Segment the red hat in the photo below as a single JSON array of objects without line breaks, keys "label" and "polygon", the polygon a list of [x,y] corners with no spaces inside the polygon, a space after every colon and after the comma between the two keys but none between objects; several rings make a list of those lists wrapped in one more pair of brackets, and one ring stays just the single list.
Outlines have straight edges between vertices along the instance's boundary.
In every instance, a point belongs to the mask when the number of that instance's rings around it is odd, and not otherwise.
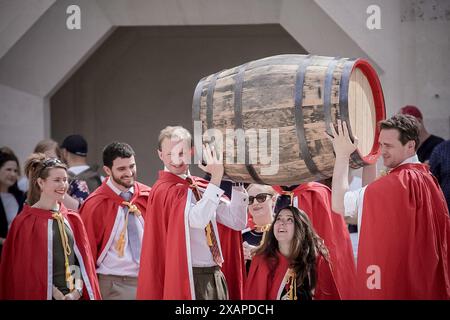
[{"label": "red hat", "polygon": [[423,117],[421,112],[416,106],[408,105],[400,109],[400,114],[404,114],[413,116],[418,119],[423,120]]}]

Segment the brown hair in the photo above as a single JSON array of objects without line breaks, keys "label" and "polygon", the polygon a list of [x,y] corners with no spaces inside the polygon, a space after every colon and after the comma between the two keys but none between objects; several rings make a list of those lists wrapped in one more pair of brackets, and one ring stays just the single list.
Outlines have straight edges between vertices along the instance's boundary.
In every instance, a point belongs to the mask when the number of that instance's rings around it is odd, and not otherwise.
[{"label": "brown hair", "polygon": [[34,151],[32,152],[37,153],[41,153],[46,154],[47,151],[54,150],[58,158],[61,158],[61,151],[59,147],[57,142],[51,139],[46,139],[39,141],[35,147]]},{"label": "brown hair", "polygon": [[191,143],[192,137],[188,130],[180,126],[168,126],[162,130],[161,131],[158,138],[158,150],[162,151],[161,150],[163,140],[167,138],[170,139],[182,140],[186,140],[190,145]]},{"label": "brown hair", "polygon": [[394,129],[398,131],[400,135],[399,139],[403,146],[409,141],[415,141],[415,150],[417,151],[420,142],[419,137],[419,122],[414,116],[401,114],[397,114],[388,119],[380,122],[380,130],[387,129]]},{"label": "brown hair", "polygon": [[8,147],[5,146],[0,148],[0,169],[6,162],[10,161],[14,161],[17,164],[18,176],[20,176],[20,166],[19,161],[13,150]]},{"label": "brown hair", "polygon": [[308,293],[311,297],[317,281],[316,272],[316,262],[318,255],[322,255],[326,259],[328,259],[329,254],[323,240],[318,236],[305,212],[293,206],[283,207],[276,215],[273,222],[269,230],[266,234],[263,244],[256,250],[255,255],[263,255],[269,262],[269,267],[273,275],[275,269],[278,264],[278,242],[274,234],[274,225],[281,211],[286,209],[292,212],[294,219],[294,234],[291,249],[291,253],[288,258],[290,262],[290,266],[295,272],[297,277],[296,282],[298,287],[302,286]]},{"label": "brown hair", "polygon": [[38,178],[45,179],[49,176],[49,171],[54,168],[61,168],[67,171],[66,165],[62,163],[59,159],[55,158],[48,158],[45,154],[41,153],[32,153],[25,163],[25,173],[29,180],[29,187],[27,197],[27,204],[31,206],[35,204],[40,198],[41,194],[41,190],[37,182]]}]

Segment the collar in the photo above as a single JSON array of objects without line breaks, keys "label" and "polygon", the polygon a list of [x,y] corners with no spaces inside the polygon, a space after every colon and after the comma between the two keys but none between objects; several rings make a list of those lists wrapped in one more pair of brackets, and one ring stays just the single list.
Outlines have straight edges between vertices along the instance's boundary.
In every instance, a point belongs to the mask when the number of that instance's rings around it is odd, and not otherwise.
[{"label": "collar", "polygon": [[79,165],[77,166],[73,166],[68,169],[68,171],[69,171],[74,174],[77,175],[86,170],[90,168],[89,167],[88,165]]},{"label": "collar", "polygon": [[121,192],[123,192],[130,191],[133,195],[134,193],[134,188],[133,186],[127,190],[126,191],[122,191],[115,186],[112,182],[110,177],[108,177],[106,184],[111,188],[113,192],[120,196]]},{"label": "collar", "polygon": [[415,154],[411,157],[406,159],[401,163],[400,162],[399,166],[404,164],[413,163],[420,163],[420,162],[418,158],[417,154]]}]

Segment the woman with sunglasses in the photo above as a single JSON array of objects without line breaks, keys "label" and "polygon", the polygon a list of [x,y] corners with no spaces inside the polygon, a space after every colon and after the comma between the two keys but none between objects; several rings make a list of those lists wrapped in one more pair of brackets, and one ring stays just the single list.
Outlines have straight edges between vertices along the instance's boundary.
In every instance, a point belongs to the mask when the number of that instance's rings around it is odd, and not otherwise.
[{"label": "woman with sunglasses", "polygon": [[244,298],[252,300],[301,300],[324,299],[340,299],[339,292],[334,284],[332,271],[328,261],[328,252],[322,240],[315,232],[306,214],[295,207],[289,206],[278,212],[262,244],[255,253],[251,266],[249,275],[246,282]]},{"label": "woman with sunglasses", "polygon": [[244,257],[246,264],[247,274],[249,270],[253,251],[259,246],[262,241],[264,233],[268,230],[273,220],[273,214],[276,198],[276,194],[271,186],[255,184],[251,184],[246,188],[249,195],[249,205],[248,209],[250,214],[249,221],[249,229],[242,234],[243,243]]},{"label": "woman with sunglasses", "polygon": [[61,300],[100,299],[100,293],[93,260],[85,229],[79,215],[66,209],[62,203],[68,187],[67,180],[67,167],[59,160],[46,158],[45,154],[32,154],[25,164],[25,172],[30,179],[27,203],[21,213],[13,222],[4,245],[2,259],[0,267],[0,299],[23,300]]}]

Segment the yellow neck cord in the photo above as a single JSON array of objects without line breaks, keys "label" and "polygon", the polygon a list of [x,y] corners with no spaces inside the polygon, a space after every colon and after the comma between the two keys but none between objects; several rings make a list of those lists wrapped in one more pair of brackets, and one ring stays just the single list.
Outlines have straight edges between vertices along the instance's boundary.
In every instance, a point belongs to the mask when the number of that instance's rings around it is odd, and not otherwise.
[{"label": "yellow neck cord", "polygon": [[57,221],[60,234],[64,253],[65,263],[65,275],[66,281],[68,285],[69,290],[72,291],[74,290],[74,280],[71,273],[69,263],[69,257],[71,253],[71,249],[69,243],[68,237],[65,228],[64,223],[64,219],[61,213],[59,212],[54,212],[51,217]]}]

